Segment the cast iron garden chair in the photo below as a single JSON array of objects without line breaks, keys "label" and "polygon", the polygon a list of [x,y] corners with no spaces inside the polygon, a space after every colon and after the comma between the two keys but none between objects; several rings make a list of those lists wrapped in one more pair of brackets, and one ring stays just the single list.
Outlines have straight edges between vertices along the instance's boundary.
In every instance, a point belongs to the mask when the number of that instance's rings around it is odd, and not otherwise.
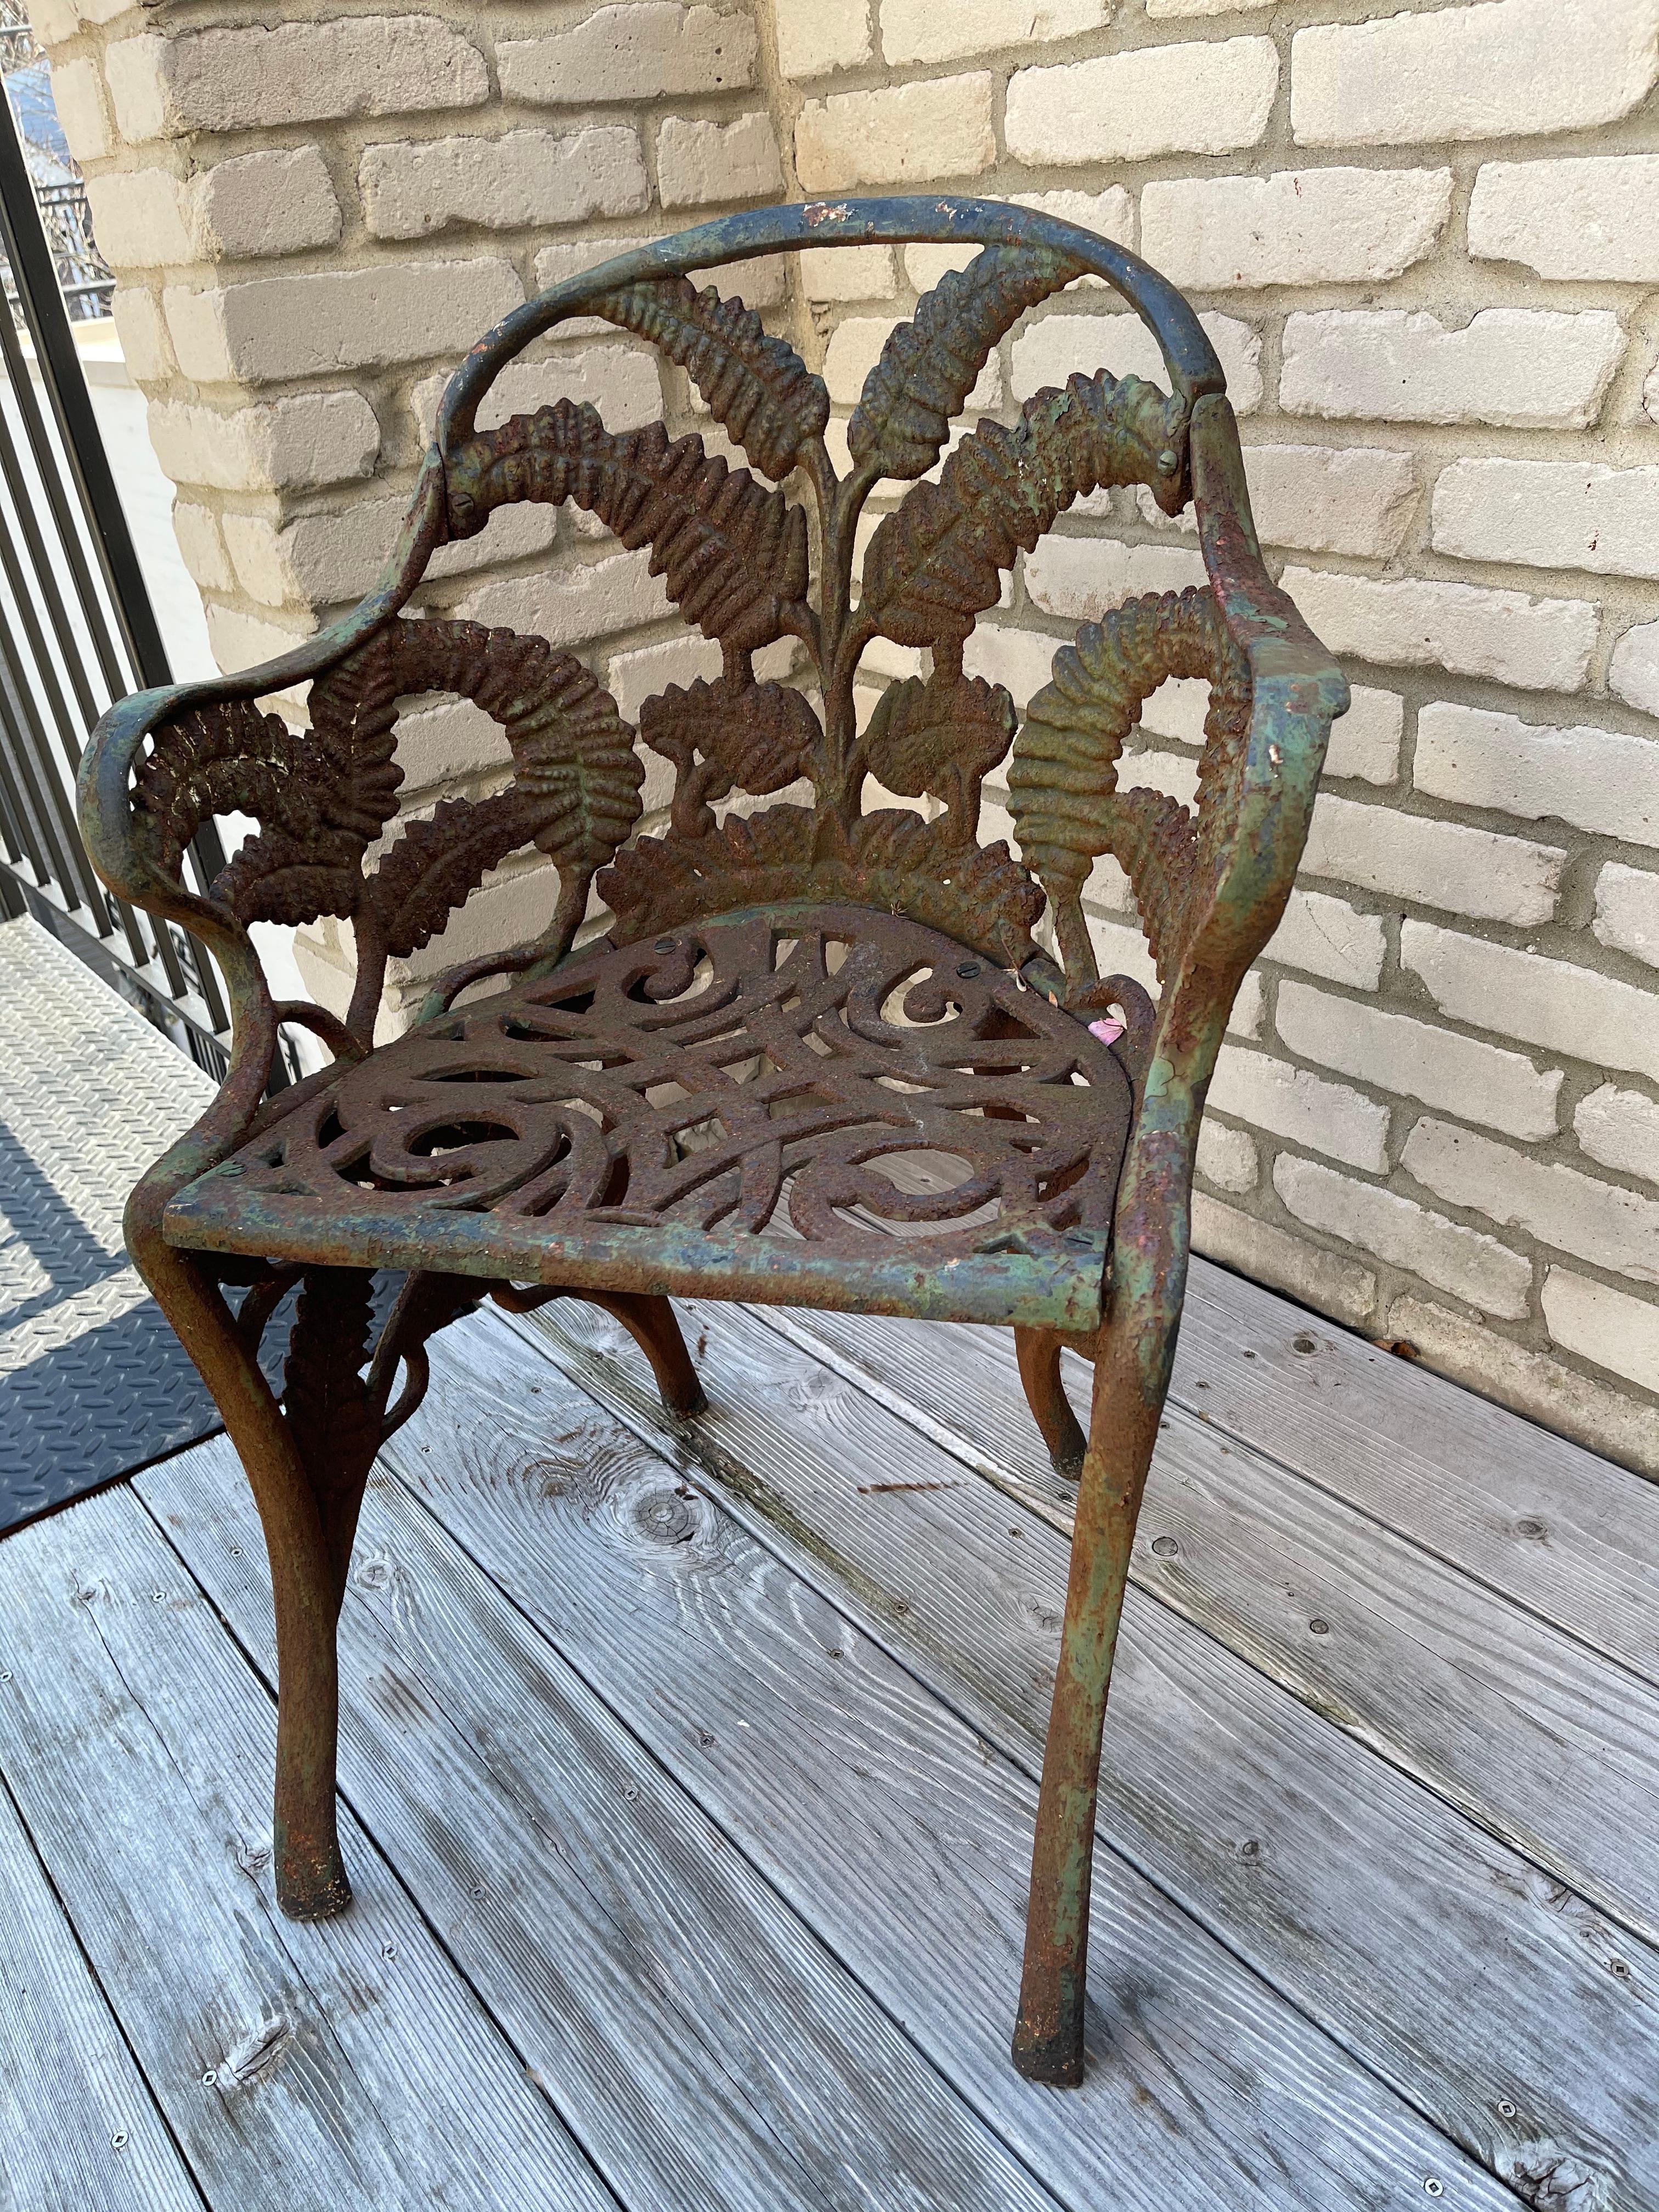
[{"label": "cast iron garden chair", "polygon": [[[1012,1324],[1027,1396],[1057,1467],[1079,1482],[1070,1583],[1041,1796],[1015,2063],[1034,2079],[1079,2081],[1090,1870],[1103,1711],[1131,1544],[1183,1304],[1193,1156],[1206,1090],[1237,985],[1278,922],[1297,867],[1342,677],[1262,567],[1221,369],[1192,309],[1130,252],[1065,222],[985,200],[937,198],[793,205],[704,225],[555,286],[488,334],[451,380],[396,550],[377,587],[346,619],[262,668],[126,698],[101,720],[81,775],[85,840],[112,891],[197,933],[222,963],[235,1013],[230,1069],[215,1103],[132,1194],[128,1247],[215,1395],[258,1501],[274,1581],[280,1674],[275,1839],[281,1905],[301,1919],[338,1912],[351,1895],[336,1840],[337,1624],[363,1487],[378,1447],[420,1400],[429,1334],[490,1296],[515,1309],[563,1294],[605,1306],[644,1346],[670,1409],[691,1418],[703,1399],[669,1302],[676,1294]],[[644,775],[635,733],[580,660],[534,636],[403,613],[435,550],[515,500],[577,503],[649,560],[684,617],[720,644],[722,673],[645,702],[636,736],[675,772],[667,827],[633,842]],[[1083,493],[1137,485],[1171,517],[1193,503],[1208,586],[1131,602],[1079,632],[1019,721],[1007,690],[963,673],[963,646],[1013,563]],[[849,472],[831,465],[824,385],[740,302],[695,289],[684,273],[791,247],[957,242],[983,248],[893,333],[847,427]],[[480,433],[478,410],[501,368],[565,318],[596,315],[647,339],[680,366],[771,487],[660,426],[614,434],[592,407],[563,402]],[[1170,390],[1104,373],[1037,394],[1009,428],[983,422],[934,467],[990,351],[1024,312],[1087,272],[1113,285],[1158,337]],[[532,845],[557,869],[556,913],[544,935],[448,973],[398,1042],[373,1047],[387,962],[425,947],[490,868]],[[471,699],[501,726],[512,772],[501,789],[396,826],[398,702],[436,691]],[[1195,808],[1117,782],[1120,751],[1146,696],[1170,676],[1207,678],[1211,697]],[[271,1000],[247,925],[349,920],[357,980],[345,1018]],[[1093,861],[1109,853],[1126,870],[1162,986],[1157,1007],[1132,981],[1099,976],[1080,900]],[[260,824],[203,899],[184,890],[179,858],[201,822],[235,810]],[[854,675],[877,637],[930,656],[856,727]],[[308,1024],[333,1064],[264,1102],[279,1023]],[[1018,857],[977,842],[981,784],[1004,760]],[[301,1285],[280,1398],[258,1364],[261,1331],[293,1283]],[[1063,1346],[1095,1363],[1087,1446],[1059,1382]],[[854,592],[854,528],[873,489],[918,479],[870,537]],[[308,729],[295,731],[252,702],[309,682]],[[798,683],[756,680],[751,656],[793,639]],[[374,1270],[404,1278],[377,1333],[369,1297]],[[924,807],[866,807],[866,779]],[[572,950],[591,902],[610,922]]]}]

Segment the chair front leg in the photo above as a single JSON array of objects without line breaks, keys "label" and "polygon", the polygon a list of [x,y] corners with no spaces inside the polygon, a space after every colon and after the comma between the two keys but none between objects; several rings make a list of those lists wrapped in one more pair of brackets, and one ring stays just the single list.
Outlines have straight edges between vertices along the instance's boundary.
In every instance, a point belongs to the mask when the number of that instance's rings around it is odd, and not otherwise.
[{"label": "chair front leg", "polygon": [[343,1581],[312,1481],[252,1348],[241,1334],[214,1278],[196,1255],[166,1246],[156,1227],[134,1219],[137,1206],[128,1210],[129,1245],[146,1281],[213,1396],[251,1485],[263,1527],[272,1578],[278,1675],[278,1704],[273,1836],[276,1899],[285,1915],[305,1921],[327,1918],[349,1906],[352,1893],[338,1846],[336,1806],[338,1685],[336,1631]]},{"label": "chair front leg", "polygon": [[[1146,1395],[1145,1366],[1134,1355],[1134,1321],[1121,1316],[1103,1332],[1097,1352],[1090,1437],[1078,1497],[1064,1626],[1042,1777],[1019,2012],[1012,2047],[1013,2064],[1029,2080],[1077,2087],[1084,2075],[1084,2019],[1092,1858],[1103,1721],[1135,1528],[1164,1401],[1161,1387],[1154,1401]],[[1165,1376],[1167,1361],[1152,1363]]]}]

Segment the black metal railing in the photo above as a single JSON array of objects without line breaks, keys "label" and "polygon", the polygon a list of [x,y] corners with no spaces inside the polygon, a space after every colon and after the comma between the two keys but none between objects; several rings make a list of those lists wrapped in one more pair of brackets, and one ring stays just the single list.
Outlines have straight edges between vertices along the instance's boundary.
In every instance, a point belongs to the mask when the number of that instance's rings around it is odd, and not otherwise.
[{"label": "black metal railing", "polygon": [[[105,705],[131,690],[169,683],[170,666],[94,417],[59,284],[60,238],[49,238],[47,224],[67,218],[65,199],[43,219],[9,103],[0,94],[0,259],[22,319],[0,309],[0,906],[11,915],[30,910],[217,1076],[225,1067],[228,1016],[222,981],[206,951],[183,931],[137,913],[110,896],[94,876],[76,830],[73,783],[85,737]],[[191,848],[192,878],[204,889],[224,864],[218,833],[210,823]]]}]

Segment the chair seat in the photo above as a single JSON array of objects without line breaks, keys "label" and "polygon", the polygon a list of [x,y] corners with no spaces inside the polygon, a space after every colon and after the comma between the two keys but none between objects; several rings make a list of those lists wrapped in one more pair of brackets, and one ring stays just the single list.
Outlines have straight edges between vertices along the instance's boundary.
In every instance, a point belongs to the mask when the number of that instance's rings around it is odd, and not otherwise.
[{"label": "chair seat", "polygon": [[1081,1020],[948,937],[906,919],[846,905],[757,909],[689,924],[649,944],[591,944],[549,975],[464,1004],[352,1065],[264,1124],[257,1139],[179,1193],[165,1213],[164,1235],[178,1246],[320,1265],[436,1270],[518,1281],[1088,1330],[1098,1326],[1114,1203],[1133,1095],[1124,1060]]}]

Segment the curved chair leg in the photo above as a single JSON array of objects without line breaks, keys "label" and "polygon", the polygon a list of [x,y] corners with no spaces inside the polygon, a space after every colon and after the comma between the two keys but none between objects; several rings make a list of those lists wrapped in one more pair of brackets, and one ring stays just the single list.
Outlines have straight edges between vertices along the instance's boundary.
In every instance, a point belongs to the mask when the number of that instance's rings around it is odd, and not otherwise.
[{"label": "curved chair leg", "polygon": [[586,1291],[579,1295],[610,1313],[629,1332],[649,1361],[666,1411],[684,1418],[705,1411],[707,1401],[671,1302],[665,1296]]},{"label": "curved chair leg", "polygon": [[1063,1480],[1075,1484],[1081,1476],[1087,1442],[1065,1393],[1061,1379],[1062,1339],[1053,1332],[1015,1326],[1014,1337],[1018,1368],[1027,1401],[1051,1458],[1054,1471]]},{"label": "curved chair leg", "polygon": [[491,1286],[492,1299],[508,1311],[527,1313],[560,1297],[575,1298],[607,1312],[629,1332],[649,1361],[665,1409],[676,1416],[689,1417],[706,1410],[707,1401],[670,1301],[665,1296],[556,1286],[529,1288],[500,1282]]},{"label": "curved chair leg", "polygon": [[1162,1410],[1163,1389],[1149,1401],[1128,1340],[1132,1331],[1121,1324],[1101,1340],[1090,1434],[1078,1502],[1061,1648],[1042,1769],[1020,2004],[1012,2053],[1016,2069],[1030,2080],[1076,2087],[1084,2074],[1084,2012],[1092,1856],[1103,1720],[1135,1526]]},{"label": "curved chair leg", "polygon": [[336,1627],[343,1584],[315,1490],[256,1358],[240,1334],[215,1280],[195,1256],[163,1245],[157,1232],[147,1235],[129,1212],[129,1240],[142,1272],[218,1407],[251,1485],[264,1533],[273,1585],[279,1686],[273,1842],[277,1899],[285,1915],[307,1921],[331,1917],[351,1903],[351,1892],[338,1847],[335,1797],[337,1716]]}]

